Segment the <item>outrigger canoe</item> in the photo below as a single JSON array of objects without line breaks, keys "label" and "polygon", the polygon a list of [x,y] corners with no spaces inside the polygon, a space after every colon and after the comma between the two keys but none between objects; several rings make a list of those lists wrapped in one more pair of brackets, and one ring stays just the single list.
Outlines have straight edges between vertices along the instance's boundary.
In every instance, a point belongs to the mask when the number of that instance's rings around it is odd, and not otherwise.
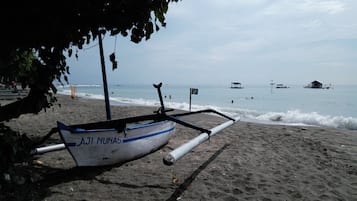
[{"label": "outrigger canoe", "polygon": [[[57,128],[54,128],[46,135],[45,139],[54,133],[59,132],[64,143],[50,146],[37,148],[31,152],[34,154],[40,154],[63,149],[67,149],[75,161],[77,166],[100,166],[118,164],[139,158],[158,150],[168,142],[175,131],[176,124],[178,124],[200,131],[200,135],[170,152],[163,160],[164,164],[169,165],[173,164],[194,148],[225,128],[239,121],[239,117],[233,118],[211,109],[173,114],[170,115],[165,112],[174,111],[171,109],[165,109],[160,89],[163,83],[154,86],[158,90],[161,106],[155,114],[132,117],[121,119],[75,125],[67,125],[61,122],[57,122]],[[214,113],[229,120],[211,129],[202,128],[180,119],[180,117],[200,113]]]},{"label": "outrigger canoe", "polygon": [[75,127],[66,126],[66,125],[60,122],[57,123],[61,137],[62,138],[67,149],[70,153],[78,166],[100,166],[121,163],[135,159],[156,151],[167,143],[174,132],[176,123],[169,121],[159,121],[133,125],[121,130],[114,128],[106,128],[88,129],[79,125]]}]

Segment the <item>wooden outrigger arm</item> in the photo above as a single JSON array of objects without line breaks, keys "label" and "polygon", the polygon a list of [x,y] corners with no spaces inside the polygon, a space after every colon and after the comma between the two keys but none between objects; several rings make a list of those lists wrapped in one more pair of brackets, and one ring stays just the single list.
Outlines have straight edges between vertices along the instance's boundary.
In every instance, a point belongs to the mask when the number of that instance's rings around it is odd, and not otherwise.
[{"label": "wooden outrigger arm", "polygon": [[156,85],[154,84],[153,86],[157,89],[160,101],[161,106],[157,112],[158,113],[163,116],[166,120],[169,120],[190,128],[198,130],[202,132],[210,134],[211,132],[211,130],[210,130],[196,126],[192,124],[179,119],[177,118],[179,117],[196,114],[201,113],[214,113],[230,120],[234,121],[234,119],[224,114],[219,112],[212,109],[201,110],[192,112],[188,112],[175,114],[167,115],[166,112],[171,111],[173,111],[173,109],[167,109],[165,108],[162,96],[161,89],[162,83],[160,83]]},{"label": "wooden outrigger arm", "polygon": [[[166,111],[164,106],[160,88],[163,84],[161,83],[153,86],[158,90],[161,106],[160,110],[161,114],[165,116],[170,120],[185,126],[198,130],[202,132],[200,135],[172,151],[166,156],[163,159],[163,163],[166,165],[172,165],[181,158],[193,149],[207,140],[212,136],[235,123],[240,120],[240,117],[233,118],[226,115],[217,111],[210,109],[202,110],[191,112],[182,113],[180,114],[166,115]],[[230,120],[217,126],[209,130],[196,126],[184,121],[178,119],[177,117],[185,116],[195,114],[200,113],[214,113]]]},{"label": "wooden outrigger arm", "polygon": [[236,122],[240,120],[239,116],[237,118],[228,121],[213,128],[209,130],[211,132],[209,133],[205,132],[201,134],[195,138],[175,149],[163,158],[163,163],[166,165],[173,165],[174,163],[185,155],[193,149],[207,140],[212,136],[216,134],[226,128],[230,126]]}]

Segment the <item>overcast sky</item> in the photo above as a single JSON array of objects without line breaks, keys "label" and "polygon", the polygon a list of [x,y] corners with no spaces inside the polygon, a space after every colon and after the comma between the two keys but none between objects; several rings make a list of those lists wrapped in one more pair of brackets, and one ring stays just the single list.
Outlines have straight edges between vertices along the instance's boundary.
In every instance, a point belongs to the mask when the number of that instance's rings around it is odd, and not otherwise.
[{"label": "overcast sky", "polygon": [[[118,35],[115,49],[115,37],[105,36],[104,45],[106,59],[115,50],[119,66],[118,70],[112,71],[109,59],[106,61],[108,82],[114,84],[149,84],[161,82],[168,84],[196,84],[229,85],[233,80],[246,84],[269,84],[271,80],[277,83],[304,85],[316,79],[324,83],[330,83],[334,85],[345,84],[357,84],[357,0],[183,0],[179,2],[170,4],[166,17],[167,26],[152,35],[150,40],[137,44],[130,42],[130,37],[124,38]],[[100,66],[99,50],[95,40],[90,46],[95,47],[79,51],[79,60],[69,59],[68,63],[71,68],[70,84],[100,84],[102,80]]]}]

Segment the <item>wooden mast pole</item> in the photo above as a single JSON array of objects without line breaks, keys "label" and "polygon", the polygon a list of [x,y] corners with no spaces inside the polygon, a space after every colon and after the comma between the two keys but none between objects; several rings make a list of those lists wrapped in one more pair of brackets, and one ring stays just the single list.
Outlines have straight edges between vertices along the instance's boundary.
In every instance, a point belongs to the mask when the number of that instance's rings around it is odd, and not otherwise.
[{"label": "wooden mast pole", "polygon": [[99,44],[100,56],[102,72],[103,82],[104,94],[105,98],[105,102],[106,112],[107,120],[111,120],[111,115],[109,99],[108,90],[106,74],[105,63],[103,49],[101,33],[98,36]]}]

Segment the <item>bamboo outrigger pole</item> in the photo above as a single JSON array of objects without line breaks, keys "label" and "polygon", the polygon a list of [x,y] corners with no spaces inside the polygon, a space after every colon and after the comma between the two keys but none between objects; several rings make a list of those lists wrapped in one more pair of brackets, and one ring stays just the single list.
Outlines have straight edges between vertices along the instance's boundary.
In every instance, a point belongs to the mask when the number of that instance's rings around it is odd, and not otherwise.
[{"label": "bamboo outrigger pole", "polygon": [[164,157],[163,161],[165,165],[172,165],[178,160],[193,149],[207,140],[212,136],[226,128],[230,126],[236,122],[240,120],[240,116],[233,119],[235,120],[230,120],[209,130],[212,132],[210,134],[206,133],[207,132],[201,134],[195,138],[184,144],[172,151],[166,156]]},{"label": "bamboo outrigger pole", "polygon": [[41,154],[49,152],[62,150],[66,148],[64,143],[60,143],[62,144],[58,144],[42,147],[36,148],[30,152],[32,153],[30,154]]}]

